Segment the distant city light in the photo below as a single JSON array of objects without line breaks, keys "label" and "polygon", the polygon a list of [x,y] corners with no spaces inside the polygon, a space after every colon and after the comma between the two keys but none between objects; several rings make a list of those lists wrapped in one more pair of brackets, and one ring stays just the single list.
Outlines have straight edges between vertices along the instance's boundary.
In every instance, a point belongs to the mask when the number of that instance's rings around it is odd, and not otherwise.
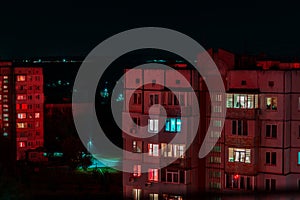
[{"label": "distant city light", "polygon": [[100,92],[100,95],[104,98],[108,98],[109,96],[108,90],[106,87],[104,90]]},{"label": "distant city light", "polygon": [[120,94],[119,95],[116,99],[117,102],[123,101],[124,99],[124,97],[122,93]]}]

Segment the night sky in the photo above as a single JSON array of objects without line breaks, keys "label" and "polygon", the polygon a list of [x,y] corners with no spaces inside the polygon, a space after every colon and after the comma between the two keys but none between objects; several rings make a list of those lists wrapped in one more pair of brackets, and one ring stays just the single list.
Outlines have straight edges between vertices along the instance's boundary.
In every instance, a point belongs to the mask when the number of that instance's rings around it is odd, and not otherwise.
[{"label": "night sky", "polygon": [[287,1],[264,3],[252,1],[241,1],[237,4],[230,1],[211,1],[211,3],[192,3],[185,1],[173,1],[161,3],[157,1],[131,1],[95,3],[84,1],[77,3],[73,1],[66,1],[62,2],[56,1],[43,1],[35,2],[22,1],[22,3],[1,2],[0,9],[0,58],[5,59],[57,56],[85,56],[98,44],[105,39],[115,34],[128,29],[146,26],[155,26],[169,28],[179,31],[193,38],[206,48],[212,47],[225,49],[237,53],[257,54],[262,53],[275,56],[281,56],[300,57],[300,14],[299,9],[300,3]]}]

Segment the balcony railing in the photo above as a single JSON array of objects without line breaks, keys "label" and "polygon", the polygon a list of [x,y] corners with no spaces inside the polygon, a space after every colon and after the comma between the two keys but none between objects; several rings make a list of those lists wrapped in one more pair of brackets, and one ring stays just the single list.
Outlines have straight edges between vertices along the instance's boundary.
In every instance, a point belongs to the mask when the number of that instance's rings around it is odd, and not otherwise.
[{"label": "balcony railing", "polygon": [[227,108],[226,117],[231,118],[239,118],[254,119],[258,118],[258,117],[260,113],[260,109],[249,109],[233,108]]}]

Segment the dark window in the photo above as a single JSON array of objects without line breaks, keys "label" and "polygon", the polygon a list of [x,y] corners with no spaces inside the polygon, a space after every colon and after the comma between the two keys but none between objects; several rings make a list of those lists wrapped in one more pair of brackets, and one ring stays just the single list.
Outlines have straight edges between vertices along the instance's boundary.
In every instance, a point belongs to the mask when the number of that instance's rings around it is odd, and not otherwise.
[{"label": "dark window", "polygon": [[276,165],[276,152],[272,152],[271,155],[271,163],[272,165]]},{"label": "dark window", "polygon": [[246,136],[248,135],[248,133],[247,120],[233,120],[232,123],[232,134],[235,135],[237,134],[241,136],[241,135]]},{"label": "dark window", "polygon": [[273,138],[277,138],[277,125],[266,125],[266,137]]},{"label": "dark window", "polygon": [[274,179],[266,179],[266,183],[265,181],[266,186],[266,190],[269,191],[275,191],[276,189],[276,180]]},{"label": "dark window", "polygon": [[136,80],[136,84],[139,84],[140,83],[140,79],[138,77]]},{"label": "dark window", "polygon": [[271,161],[270,158],[271,160],[270,156],[270,152],[266,152],[266,164],[270,164],[271,162]]},{"label": "dark window", "polygon": [[236,135],[236,120],[233,120],[232,123],[232,134]]},{"label": "dark window", "polygon": [[139,93],[134,93],[133,98],[134,96],[133,103],[134,104],[141,104],[141,94]]},{"label": "dark window", "polygon": [[159,97],[158,94],[154,94],[156,95],[150,95],[150,103],[149,101],[150,105],[158,104],[159,102],[158,101]]},{"label": "dark window", "polygon": [[276,160],[277,162],[276,157],[276,152],[266,152],[266,164],[276,165]]},{"label": "dark window", "polygon": [[180,80],[176,80],[176,84],[180,84]]},{"label": "dark window", "polygon": [[265,182],[265,188],[268,192],[270,189],[270,179],[266,179]]},{"label": "dark window", "polygon": [[269,87],[273,87],[274,85],[274,81],[269,81],[268,83]]},{"label": "dark window", "polygon": [[241,83],[241,85],[246,85],[246,81],[244,80],[242,80]]}]

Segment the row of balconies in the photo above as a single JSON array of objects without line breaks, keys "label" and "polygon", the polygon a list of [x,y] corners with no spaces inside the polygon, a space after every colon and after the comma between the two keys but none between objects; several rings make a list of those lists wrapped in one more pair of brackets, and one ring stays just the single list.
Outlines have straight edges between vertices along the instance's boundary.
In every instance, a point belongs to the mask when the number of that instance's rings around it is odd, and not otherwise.
[{"label": "row of balconies", "polygon": [[[152,114],[163,115],[165,115],[166,112],[168,116],[190,116],[193,114],[195,114],[192,106],[178,106],[162,105],[162,107],[152,107],[151,110]],[[130,105],[129,106],[129,111],[135,113],[140,113],[144,112],[144,114],[149,114],[149,110],[147,109],[146,108],[143,112],[142,105],[138,105],[132,104]]]},{"label": "row of balconies", "polygon": [[169,166],[180,169],[187,169],[191,168],[192,164],[191,158],[186,157],[184,158],[171,158],[159,156],[154,156],[144,155],[141,153],[135,153],[134,156],[126,156],[124,157],[124,161],[129,160],[129,162],[136,160],[146,163],[151,163],[156,165],[157,164],[161,166]]}]

